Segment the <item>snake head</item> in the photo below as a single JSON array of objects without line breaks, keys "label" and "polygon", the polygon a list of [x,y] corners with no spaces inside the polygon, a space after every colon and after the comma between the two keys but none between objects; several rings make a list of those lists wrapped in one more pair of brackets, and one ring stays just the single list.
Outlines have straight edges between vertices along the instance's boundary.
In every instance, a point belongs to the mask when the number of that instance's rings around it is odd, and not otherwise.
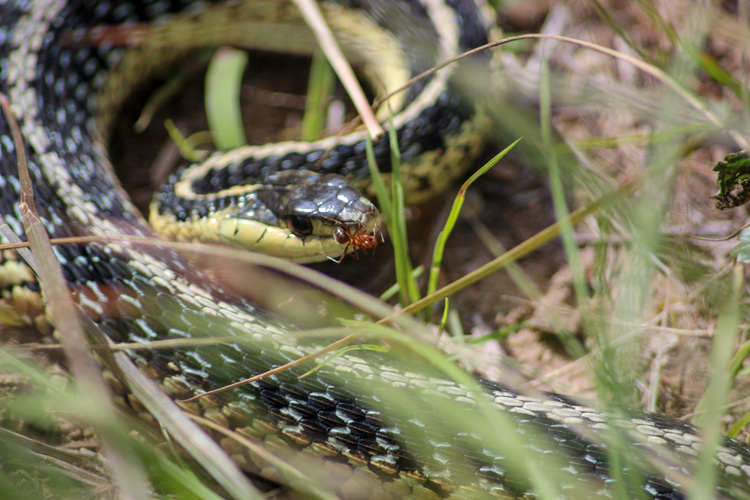
[{"label": "snake head", "polygon": [[[253,194],[256,200],[254,204],[245,204],[249,209],[239,210],[234,217],[239,221],[247,220],[248,238],[242,238],[242,231],[236,232],[240,239],[252,243],[249,248],[302,262],[312,262],[341,257],[347,250],[359,248],[355,236],[365,234],[374,236],[379,226],[380,216],[375,206],[343,177],[335,174],[322,174],[301,170],[278,171],[265,177]],[[250,230],[250,222],[264,225],[262,234],[258,234],[257,229]],[[347,233],[351,238],[342,237]]]},{"label": "snake head", "polygon": [[[229,187],[203,182],[203,178],[216,179],[220,177],[207,166],[187,171],[181,179],[168,184],[160,190],[151,206],[150,221],[155,231],[164,237],[182,240],[219,243],[260,252],[304,263],[337,259],[350,250],[370,248],[376,244],[380,216],[375,206],[343,177],[333,174],[323,174],[302,170],[277,171],[254,178],[251,182]],[[202,182],[199,190],[195,187]]]}]

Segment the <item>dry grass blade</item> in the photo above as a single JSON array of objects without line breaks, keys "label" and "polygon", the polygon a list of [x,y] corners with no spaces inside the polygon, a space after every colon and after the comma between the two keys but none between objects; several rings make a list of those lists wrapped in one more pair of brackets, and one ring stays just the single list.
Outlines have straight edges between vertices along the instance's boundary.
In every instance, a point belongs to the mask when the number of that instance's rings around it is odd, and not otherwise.
[{"label": "dry grass blade", "polygon": [[0,106],[11,129],[18,162],[21,190],[19,207],[32,253],[36,256],[38,266],[35,270],[43,287],[49,312],[59,333],[67,359],[83,399],[82,405],[89,410],[88,415],[100,431],[104,450],[111,463],[110,471],[117,485],[121,498],[134,500],[147,498],[145,473],[134,457],[132,451],[125,445],[112,424],[117,418],[109,393],[98,366],[88,348],[85,336],[78,319],[78,312],[73,301],[46,231],[36,212],[33,189],[26,164],[25,147],[18,125],[5,95],[0,94]]},{"label": "dry grass blade", "polygon": [[[532,39],[558,41],[580,46],[627,62],[645,73],[650,75],[666,85],[698,111],[711,123],[715,126],[721,128],[725,127],[720,118],[696,95],[661,69],[638,58],[608,48],[600,45],[559,35],[535,34],[526,34],[506,38],[488,43],[449,59],[412,78],[399,88],[394,90],[375,103],[372,107],[376,108],[393,96],[408,89],[411,85],[440,70],[449,65],[470,57],[481,52],[513,42]],[[729,130],[730,136],[742,147],[746,148],[749,144],[740,132],[735,130]]]},{"label": "dry grass blade", "polygon": [[323,52],[328,59],[346,90],[369,132],[370,136],[374,139],[378,139],[384,137],[384,131],[378,122],[360,85],[354,73],[343,54],[315,1],[311,0],[294,0],[305,20],[313,31]]}]

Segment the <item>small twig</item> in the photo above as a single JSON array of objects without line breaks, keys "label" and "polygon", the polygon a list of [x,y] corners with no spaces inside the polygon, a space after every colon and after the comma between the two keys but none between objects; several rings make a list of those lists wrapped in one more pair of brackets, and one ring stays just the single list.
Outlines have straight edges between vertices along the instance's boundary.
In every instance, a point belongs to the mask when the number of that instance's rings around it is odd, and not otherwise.
[{"label": "small twig", "polygon": [[716,238],[712,238],[695,235],[688,235],[690,238],[699,240],[710,241],[727,241],[736,237],[746,229],[750,226],[750,222],[748,222],[742,226],[742,227],[723,237]]}]

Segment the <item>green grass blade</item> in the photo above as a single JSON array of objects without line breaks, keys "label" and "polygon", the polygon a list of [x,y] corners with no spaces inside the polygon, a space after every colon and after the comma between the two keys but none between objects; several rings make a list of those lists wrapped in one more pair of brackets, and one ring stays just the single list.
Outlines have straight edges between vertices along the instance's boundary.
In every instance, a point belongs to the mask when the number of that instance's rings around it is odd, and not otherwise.
[{"label": "green grass blade", "polygon": [[379,169],[374,154],[372,139],[368,136],[366,144],[366,155],[369,169],[373,185],[375,189],[379,208],[381,214],[385,220],[386,226],[390,226],[390,222],[393,218],[393,211],[391,198]]},{"label": "green grass blade", "polygon": [[[573,281],[577,299],[579,305],[585,303],[588,297],[587,285],[573,227],[569,217],[570,213],[566,199],[561,170],[552,136],[551,113],[551,99],[549,75],[549,70],[546,59],[542,58],[541,64],[540,87],[540,127],[542,144],[547,157],[550,187],[555,213],[560,225],[560,235],[573,276]],[[573,336],[568,334],[559,337],[573,357],[579,357],[584,355],[585,351]]]},{"label": "green grass blade", "polygon": [[522,139],[519,138],[506,148],[486,163],[479,169],[463,184],[455,198],[447,220],[439,234],[434,248],[427,290],[428,295],[437,290],[437,286],[446,243],[457,221],[465,199],[465,193],[469,186],[478,178],[485,173],[509,152]]},{"label": "green grass blade", "polygon": [[695,466],[696,479],[689,490],[687,498],[693,499],[712,498],[718,479],[717,462],[715,458],[716,449],[722,438],[722,416],[730,386],[730,379],[727,375],[727,367],[731,365],[732,354],[738,338],[741,314],[739,305],[744,287],[744,276],[742,264],[735,264],[732,280],[725,306],[718,320],[712,343],[710,356],[711,370],[708,386],[697,408],[700,412],[695,420],[701,429],[701,436],[703,440],[698,462]]},{"label": "green grass blade", "polygon": [[394,250],[394,258],[400,303],[406,305],[419,299],[419,293],[413,268],[408,253],[408,238],[406,232],[406,223],[404,213],[404,194],[400,179],[400,155],[395,131],[391,125],[389,133],[389,139],[391,147],[391,159],[392,167],[390,192],[386,186],[375,160],[372,141],[368,138],[366,152],[373,184],[376,192],[381,213],[384,218]]},{"label": "green grass blade", "polygon": [[210,62],[206,76],[206,86],[205,99],[206,113],[209,125],[216,147],[220,150],[229,150],[245,145],[246,141],[239,100],[242,76],[247,63],[247,54],[243,51],[222,46],[216,53]]},{"label": "green grass blade", "polygon": [[408,240],[405,215],[405,198],[403,186],[401,179],[401,158],[397,135],[393,122],[393,116],[389,109],[389,128],[388,135],[390,147],[392,172],[391,177],[392,221],[389,231],[394,249],[395,264],[397,281],[401,286],[399,292],[401,306],[405,306],[420,299],[420,295],[416,280],[413,274],[413,266],[409,255]]},{"label": "green grass blade", "polygon": [[733,438],[737,438],[742,429],[750,423],[750,412],[747,412],[740,418],[734,422],[730,428],[727,433],[727,437]]},{"label": "green grass blade", "polygon": [[205,132],[199,132],[188,137],[183,135],[171,119],[167,119],[164,123],[164,127],[172,140],[177,146],[182,157],[189,161],[199,161],[205,156],[205,152],[195,148],[200,144],[206,144],[204,136]]},{"label": "green grass blade", "polygon": [[325,126],[325,121],[329,102],[335,86],[335,75],[326,58],[319,52],[315,52],[311,63],[305,110],[302,122],[301,141],[313,141],[318,139],[322,136]]},{"label": "green grass blade", "polygon": [[448,323],[450,307],[450,303],[449,298],[445,298],[444,302],[443,313],[440,322],[438,326],[438,333],[437,337],[440,338],[445,330]]}]

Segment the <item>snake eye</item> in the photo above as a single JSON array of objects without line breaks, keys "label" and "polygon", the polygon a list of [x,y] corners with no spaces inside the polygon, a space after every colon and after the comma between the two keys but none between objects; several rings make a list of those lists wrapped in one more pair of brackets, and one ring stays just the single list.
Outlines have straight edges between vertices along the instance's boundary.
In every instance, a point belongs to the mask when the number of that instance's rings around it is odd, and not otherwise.
[{"label": "snake eye", "polygon": [[312,234],[313,230],[313,226],[311,221],[308,217],[300,216],[292,216],[289,220],[289,225],[293,233],[298,236],[303,237]]}]

